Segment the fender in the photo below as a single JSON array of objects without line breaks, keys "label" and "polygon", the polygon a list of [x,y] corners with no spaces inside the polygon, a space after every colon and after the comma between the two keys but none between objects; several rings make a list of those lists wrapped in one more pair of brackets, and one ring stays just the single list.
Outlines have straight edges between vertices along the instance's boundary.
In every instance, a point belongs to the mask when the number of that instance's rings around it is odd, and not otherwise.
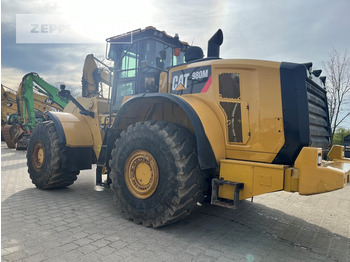
[{"label": "fender", "polygon": [[96,156],[93,149],[93,140],[88,123],[86,121],[83,117],[79,117],[69,113],[59,112],[45,112],[50,118],[53,122],[57,132],[59,140],[59,143],[66,146],[67,161],[67,170],[71,171],[75,171],[87,169],[91,169],[93,164],[96,162]]},{"label": "fender", "polygon": [[[53,122],[57,131],[59,139],[59,143],[65,145],[69,147],[92,147],[94,146],[93,142],[93,138],[91,133],[90,128],[83,116],[77,115],[77,116],[69,113],[61,112],[47,112],[47,114]],[[84,130],[89,131],[84,133]]]},{"label": "fender", "polygon": [[202,170],[216,168],[219,159],[225,157],[224,142],[224,136],[221,129],[214,132],[209,130],[209,126],[219,126],[219,122],[215,115],[207,105],[199,100],[194,98],[188,99],[179,96],[166,93],[158,93],[154,94],[143,94],[132,97],[123,104],[118,113],[113,125],[113,129],[124,130],[130,125],[140,121],[153,120],[160,120],[173,122],[188,128],[195,132],[199,164]]}]

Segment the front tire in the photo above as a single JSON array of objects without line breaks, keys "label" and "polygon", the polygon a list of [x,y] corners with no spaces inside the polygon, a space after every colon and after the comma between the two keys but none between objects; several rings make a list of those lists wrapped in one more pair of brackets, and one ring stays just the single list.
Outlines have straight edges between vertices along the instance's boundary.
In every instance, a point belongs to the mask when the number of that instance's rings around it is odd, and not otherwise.
[{"label": "front tire", "polygon": [[59,144],[58,134],[52,121],[37,124],[31,134],[27,151],[27,160],[28,172],[33,183],[37,188],[42,189],[62,188],[73,184],[77,177],[80,171],[71,171],[67,170],[67,157],[65,147],[64,145]]},{"label": "front tire", "polygon": [[111,171],[110,176],[115,198],[120,204],[127,217],[146,226],[158,227],[173,223],[188,215],[193,210],[197,203],[203,201],[208,185],[205,175],[199,168],[194,136],[185,128],[175,124],[159,121],[147,121],[134,124],[121,133],[121,137],[115,142],[115,148],[112,152],[112,159],[110,163]]}]

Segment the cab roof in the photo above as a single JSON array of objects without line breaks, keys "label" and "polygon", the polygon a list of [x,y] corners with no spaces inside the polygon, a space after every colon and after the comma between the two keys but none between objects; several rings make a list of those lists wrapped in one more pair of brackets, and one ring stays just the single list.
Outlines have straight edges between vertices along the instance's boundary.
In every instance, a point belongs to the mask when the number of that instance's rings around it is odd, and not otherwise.
[{"label": "cab roof", "polygon": [[155,28],[156,27],[149,26],[144,29],[138,29],[119,35],[111,37],[106,39],[107,42],[112,43],[130,44],[138,40],[146,38],[153,38],[171,45],[180,47],[180,48],[189,46],[190,45],[186,42],[180,41],[177,35],[173,37],[169,35],[164,31],[160,31]]}]

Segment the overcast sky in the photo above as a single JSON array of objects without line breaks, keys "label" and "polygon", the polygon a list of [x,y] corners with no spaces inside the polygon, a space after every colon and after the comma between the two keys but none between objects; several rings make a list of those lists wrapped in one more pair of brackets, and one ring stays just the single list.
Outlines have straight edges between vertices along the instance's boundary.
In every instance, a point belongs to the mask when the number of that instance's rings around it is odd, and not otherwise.
[{"label": "overcast sky", "polygon": [[[208,39],[220,28],[224,31],[224,40],[221,50],[221,58],[243,58],[293,62],[313,62],[315,69],[322,69],[322,61],[326,61],[333,47],[341,53],[350,48],[350,0],[344,0],[302,0],[284,1],[280,0],[220,1],[203,1],[197,0],[191,1],[139,0],[115,1],[100,0],[96,1],[52,0],[1,0],[1,81],[4,85],[16,89],[23,75],[29,72],[36,72],[51,84],[64,83],[69,87],[80,87],[83,63],[86,55],[91,53],[100,58],[105,57],[105,39],[132,29],[142,28],[151,25],[172,35],[179,34],[180,40],[202,47],[206,53]],[[16,14],[59,15],[71,22],[95,26],[93,31],[86,30],[75,35],[80,43],[70,44],[16,44]],[[87,43],[92,39],[96,40],[96,44]],[[350,128],[349,120],[346,127]]]}]

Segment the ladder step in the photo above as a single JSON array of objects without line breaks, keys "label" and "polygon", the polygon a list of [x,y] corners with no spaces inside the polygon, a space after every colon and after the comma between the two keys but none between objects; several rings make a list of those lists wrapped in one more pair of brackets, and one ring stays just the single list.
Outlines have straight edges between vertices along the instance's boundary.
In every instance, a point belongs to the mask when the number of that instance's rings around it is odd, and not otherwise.
[{"label": "ladder step", "polygon": [[[221,206],[228,208],[234,209],[238,208],[240,200],[239,199],[239,191],[243,189],[244,188],[244,184],[242,183],[229,181],[221,179],[212,179],[212,189],[211,200],[211,204]],[[219,190],[218,190],[220,185],[226,185],[234,186],[234,191],[233,200],[234,201],[220,200],[218,196]]]}]

